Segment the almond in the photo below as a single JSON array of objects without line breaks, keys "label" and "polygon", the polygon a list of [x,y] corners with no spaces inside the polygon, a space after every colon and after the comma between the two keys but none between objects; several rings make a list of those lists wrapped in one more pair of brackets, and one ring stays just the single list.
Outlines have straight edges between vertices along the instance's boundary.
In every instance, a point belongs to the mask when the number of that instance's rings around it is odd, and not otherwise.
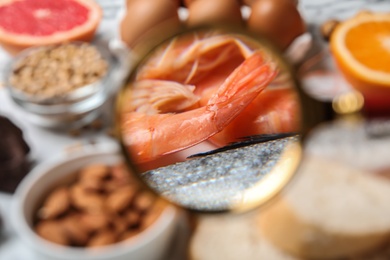
[{"label": "almond", "polygon": [[111,167],[111,174],[112,178],[118,180],[118,181],[122,181],[124,183],[129,183],[130,179],[130,176],[127,170],[126,171],[126,166],[123,164],[119,164]]},{"label": "almond", "polygon": [[132,202],[134,197],[135,197],[136,191],[136,190],[130,187],[126,186],[115,191],[109,195],[106,201],[106,205],[111,211],[119,213],[126,209]]},{"label": "almond", "polygon": [[106,229],[98,233],[92,237],[89,241],[87,245],[87,247],[98,247],[111,244],[116,242],[117,240],[114,232],[111,230]]},{"label": "almond", "polygon": [[138,212],[131,210],[128,211],[124,213],[124,215],[125,218],[129,227],[135,226],[139,224],[140,220],[140,214]]},{"label": "almond", "polygon": [[39,235],[45,239],[52,242],[63,245],[68,245],[69,241],[66,236],[63,228],[62,225],[60,225],[58,221],[50,220],[45,220],[40,222],[36,225],[35,229],[38,235]]},{"label": "almond", "polygon": [[105,208],[104,202],[104,198],[105,197],[100,194],[94,192],[90,192],[82,187],[81,185],[74,185],[71,189],[71,194],[72,204],[77,208],[84,211],[96,213],[99,212],[103,212]]},{"label": "almond", "polygon": [[81,180],[86,179],[103,179],[108,176],[110,172],[109,170],[110,170],[108,166],[103,164],[92,164],[88,166],[87,166],[80,171],[80,178]]},{"label": "almond", "polygon": [[127,219],[126,219],[123,217],[116,216],[112,221],[112,223],[115,233],[119,235],[125,232],[126,231],[128,226]]},{"label": "almond", "polygon": [[109,226],[110,220],[110,216],[104,213],[97,214],[85,213],[80,216],[80,221],[81,223],[85,228],[89,232],[95,232],[95,231],[104,229]]},{"label": "almond", "polygon": [[149,209],[153,204],[156,198],[155,197],[152,193],[145,191],[143,191],[136,196],[134,203],[134,207],[138,210],[142,212],[143,212]]},{"label": "almond", "polygon": [[110,179],[112,180],[108,180],[103,183],[103,190],[108,193],[111,193],[115,191],[116,190],[128,185],[127,183],[124,183],[115,179]]},{"label": "almond", "polygon": [[78,246],[82,246],[86,244],[89,238],[89,232],[80,220],[80,216],[78,215],[69,215],[63,219],[61,224],[62,224],[66,235],[72,243]]},{"label": "almond", "polygon": [[70,196],[68,188],[64,187],[60,187],[55,190],[51,193],[49,195],[44,203],[43,207],[39,210],[38,214],[39,218],[44,219],[50,219],[55,218],[68,210],[70,206]]}]

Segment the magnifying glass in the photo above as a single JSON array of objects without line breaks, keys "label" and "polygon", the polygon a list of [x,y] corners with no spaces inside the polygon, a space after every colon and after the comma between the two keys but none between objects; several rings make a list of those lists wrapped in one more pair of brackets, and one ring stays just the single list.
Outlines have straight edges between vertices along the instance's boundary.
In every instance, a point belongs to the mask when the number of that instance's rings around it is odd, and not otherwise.
[{"label": "magnifying glass", "polygon": [[132,171],[146,186],[165,199],[181,207],[200,212],[241,212],[253,209],[268,202],[286,186],[295,174],[302,157],[302,141],[311,128],[330,117],[332,113],[331,103],[320,103],[308,97],[301,89],[293,70],[278,51],[264,39],[241,30],[201,27],[180,32],[162,41],[144,55],[133,69],[119,95],[116,110],[118,131],[123,153]]}]

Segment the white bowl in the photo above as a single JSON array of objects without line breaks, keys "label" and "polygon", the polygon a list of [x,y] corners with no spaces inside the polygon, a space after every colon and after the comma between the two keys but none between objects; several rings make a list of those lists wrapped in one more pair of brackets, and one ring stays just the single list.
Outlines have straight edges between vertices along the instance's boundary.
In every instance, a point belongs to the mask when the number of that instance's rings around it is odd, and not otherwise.
[{"label": "white bowl", "polygon": [[147,229],[131,239],[111,245],[93,249],[74,248],[55,244],[42,238],[35,233],[32,228],[33,215],[38,205],[49,189],[53,188],[59,183],[67,180],[71,180],[77,170],[88,164],[96,162],[114,164],[121,161],[122,157],[118,154],[117,149],[99,149],[93,147],[82,150],[82,152],[71,156],[63,156],[52,161],[47,162],[38,166],[24,178],[22,182],[18,187],[13,197],[11,217],[12,225],[18,235],[37,255],[37,259],[44,260],[54,259],[69,260],[103,260],[107,259],[114,260],[127,259],[152,260],[164,258],[175,234],[178,217],[178,211],[172,206],[168,206],[157,220]]}]

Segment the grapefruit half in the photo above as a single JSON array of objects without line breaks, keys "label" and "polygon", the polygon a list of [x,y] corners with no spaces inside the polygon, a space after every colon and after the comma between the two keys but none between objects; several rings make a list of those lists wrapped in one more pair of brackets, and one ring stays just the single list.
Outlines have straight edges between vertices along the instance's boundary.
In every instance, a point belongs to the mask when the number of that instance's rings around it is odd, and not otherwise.
[{"label": "grapefruit half", "polygon": [[62,43],[68,41],[91,41],[102,18],[102,12],[100,7],[94,0],[0,0],[0,45],[11,54],[16,54],[27,47]]}]

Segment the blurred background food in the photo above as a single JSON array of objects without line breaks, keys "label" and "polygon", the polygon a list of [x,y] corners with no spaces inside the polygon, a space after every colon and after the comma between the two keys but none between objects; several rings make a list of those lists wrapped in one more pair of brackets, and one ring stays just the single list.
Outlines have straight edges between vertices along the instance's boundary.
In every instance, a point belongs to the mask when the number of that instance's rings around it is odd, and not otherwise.
[{"label": "blurred background food", "polygon": [[199,218],[197,227],[191,239],[189,250],[190,259],[197,260],[215,259],[219,257],[226,259],[271,259],[275,260],[304,259],[389,259],[389,253],[387,247],[390,241],[390,221],[388,217],[390,213],[390,205],[389,201],[390,183],[379,177],[373,177],[372,173],[357,170],[344,164],[336,163],[330,160],[314,156],[309,156],[304,158],[295,180],[287,187],[283,193],[266,206],[248,214],[225,217],[203,216]]},{"label": "blurred background food", "polygon": [[196,26],[213,23],[224,24],[228,24],[236,26],[242,26],[243,22],[240,6],[237,0],[216,0],[212,1],[202,0],[196,0],[194,1],[190,1],[187,3],[188,13],[188,17],[185,23],[189,26]]},{"label": "blurred background food", "polygon": [[[133,257],[137,259],[163,259],[173,240],[180,216],[179,211],[144,188],[129,172],[115,146],[103,145],[85,147],[69,156],[64,155],[51,158],[34,169],[22,182],[18,187],[10,210],[12,227],[18,235],[29,247],[39,259],[86,259],[90,260],[101,259],[125,259]],[[103,246],[102,251],[93,252]],[[58,255],[58,249],[63,253]]]},{"label": "blurred background food", "polygon": [[2,1],[0,4],[0,44],[5,50],[14,55],[26,48],[33,46],[39,46],[51,44],[58,44],[67,41],[91,41],[93,38],[102,18],[102,11],[99,4],[92,0],[60,0],[55,2],[48,0],[31,1],[27,0],[17,1]]},{"label": "blurred background food", "polygon": [[351,85],[362,93],[365,97],[366,108],[378,112],[384,111],[388,112],[390,109],[390,72],[389,68],[390,60],[390,43],[389,29],[390,27],[390,13],[372,12],[363,11],[339,24],[331,35],[330,44],[331,50],[339,69]]},{"label": "blurred background food", "polygon": [[101,113],[101,108],[109,98],[112,87],[108,85],[113,65],[110,56],[105,53],[104,49],[90,43],[82,42],[73,42],[55,45],[30,47],[19,54],[10,62],[6,77],[7,89],[12,99],[23,111],[31,122],[39,126],[44,127],[62,129],[71,128],[88,124],[95,120]]},{"label": "blurred background food", "polygon": [[249,30],[267,37],[278,47],[282,50],[286,49],[291,44],[294,39],[306,31],[306,26],[297,8],[292,0],[259,0],[251,3],[251,13],[247,21]]},{"label": "blurred background food", "polygon": [[124,16],[120,24],[120,35],[122,40],[130,47],[134,47],[139,42],[148,38],[152,38],[165,32],[163,30],[176,30],[180,25],[177,9],[178,7],[174,0],[157,0],[153,1],[147,0],[129,0],[127,3],[127,8]]},{"label": "blurred background food", "polygon": [[0,115],[0,136],[2,137],[0,140],[0,191],[10,193],[14,192],[19,182],[23,179],[30,169],[32,164],[31,159],[29,156],[30,148],[25,139],[22,129],[4,115]]},{"label": "blurred background food", "polygon": [[65,44],[44,48],[40,48],[30,52],[19,59],[12,66],[9,78],[9,85],[17,91],[23,92],[24,95],[33,96],[39,99],[43,99],[60,98],[74,91],[94,83],[99,80],[107,74],[109,66],[100,53],[94,46],[85,43],[83,44]]},{"label": "blurred background food", "polygon": [[77,173],[76,180],[70,184],[56,187],[47,194],[44,201],[36,213],[35,230],[38,234],[49,241],[63,245],[74,246],[97,247],[111,244],[132,238],[146,229],[158,219],[165,206],[163,202],[150,192],[141,189],[136,181],[132,179],[125,165],[121,164],[115,165],[108,165],[95,163],[83,167]]},{"label": "blurred background food", "polygon": [[300,258],[309,259],[340,259],[368,254],[380,249],[389,241],[390,227],[390,219],[386,216],[390,216],[390,182],[385,181],[369,172],[360,171],[344,164],[330,161],[326,159],[306,156],[301,165],[297,178],[279,199],[259,214],[259,223],[264,236],[279,248]]},{"label": "blurred background food", "polygon": [[[121,22],[120,31],[121,38],[129,47],[133,47],[140,41],[147,42],[147,39],[152,39],[160,34],[162,30],[176,30],[184,26],[190,27],[203,25],[218,24],[226,26],[241,27],[246,28],[255,33],[266,36],[270,40],[280,49],[284,50],[299,36],[306,32],[306,26],[297,8],[297,2],[293,0],[277,0],[273,1],[269,0],[243,1],[235,0],[216,0],[212,1],[200,0],[183,0],[180,6],[182,12],[178,12],[178,6],[177,1],[168,0],[146,1],[129,0],[127,3],[127,9]],[[246,8],[247,13],[243,11],[244,3]],[[137,26],[133,25],[137,22]]]}]

